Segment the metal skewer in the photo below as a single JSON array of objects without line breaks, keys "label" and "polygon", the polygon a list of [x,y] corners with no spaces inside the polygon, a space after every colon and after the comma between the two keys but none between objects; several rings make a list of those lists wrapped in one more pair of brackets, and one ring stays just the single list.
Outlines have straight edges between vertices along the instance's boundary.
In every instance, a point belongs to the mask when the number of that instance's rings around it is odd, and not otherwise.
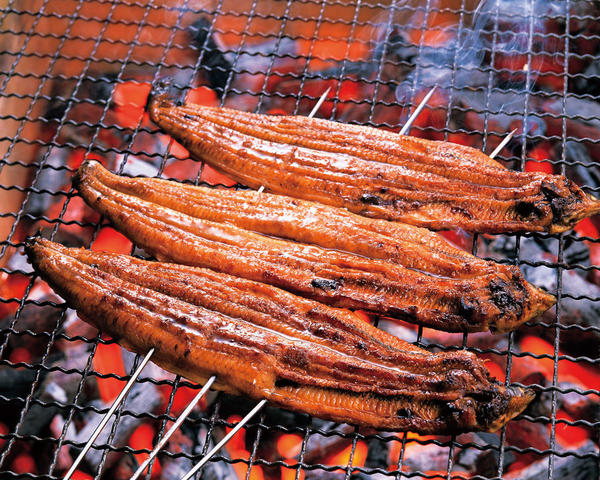
[{"label": "metal skewer", "polygon": [[198,462],[181,480],[189,480],[201,467],[205,465],[216,452],[223,446],[264,406],[267,402],[267,400],[263,399],[216,445]]},{"label": "metal skewer", "polygon": [[435,85],[427,94],[422,100],[415,110],[410,116],[402,128],[399,132],[400,135],[405,135],[414,121],[418,116],[432,96],[436,89]]},{"label": "metal skewer", "polygon": [[93,444],[93,443],[106,425],[112,415],[127,395],[143,369],[149,361],[154,352],[154,348],[151,348],[146,355],[130,379],[113,403],[110,408],[94,431],[90,438],[64,477],[64,480],[69,480],[86,454]]},{"label": "metal skewer", "polygon": [[322,105],[331,89],[329,86],[321,96],[311,111],[308,116],[308,118],[312,118],[318,111]]},{"label": "metal skewer", "polygon": [[200,399],[205,395],[216,379],[216,376],[212,375],[208,380],[203,387],[193,399],[154,448],[147,459],[142,463],[131,478],[131,480],[136,480],[144,472],[146,468],[175,432],[189,415]]},{"label": "metal skewer", "polygon": [[509,133],[489,156],[491,157],[489,158],[494,158],[507,144],[512,138],[516,132],[517,130],[516,128]]}]

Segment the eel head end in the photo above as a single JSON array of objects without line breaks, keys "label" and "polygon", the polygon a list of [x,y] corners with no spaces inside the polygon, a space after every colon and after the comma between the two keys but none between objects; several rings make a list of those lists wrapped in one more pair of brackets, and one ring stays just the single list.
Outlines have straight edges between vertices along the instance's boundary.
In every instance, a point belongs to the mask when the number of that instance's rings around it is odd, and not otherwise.
[{"label": "eel head end", "polygon": [[153,87],[148,98],[147,103],[145,108],[148,112],[152,121],[158,124],[159,113],[161,108],[172,108],[175,104],[172,99],[172,95],[175,88],[172,78],[166,77],[157,82]]},{"label": "eel head end", "polygon": [[488,424],[485,428],[486,431],[493,432],[498,430],[504,426],[509,421],[524,411],[525,409],[535,397],[535,391],[530,388],[525,388],[517,386],[510,386],[502,388],[505,390],[501,396],[504,404],[501,413],[494,418],[492,422]]}]

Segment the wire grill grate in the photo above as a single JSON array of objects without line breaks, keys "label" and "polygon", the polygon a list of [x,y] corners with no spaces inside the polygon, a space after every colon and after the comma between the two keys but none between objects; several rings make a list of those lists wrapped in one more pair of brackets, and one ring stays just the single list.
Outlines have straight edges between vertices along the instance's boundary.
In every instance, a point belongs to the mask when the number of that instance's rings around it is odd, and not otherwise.
[{"label": "wire grill grate", "polygon": [[[28,372],[26,389],[12,395],[0,390],[0,403],[16,417],[8,432],[0,434],[0,472],[7,478],[59,478],[62,446],[84,446],[67,435],[84,414],[107,412],[107,408],[83,401],[90,383],[96,378],[126,380],[127,376],[96,372],[93,359],[98,347],[112,343],[100,337],[65,333],[69,312],[59,299],[35,298],[35,278],[19,258],[24,236],[44,222],[51,238],[58,238],[69,228],[90,229],[92,245],[106,222],[70,218],[69,211],[78,196],[71,187],[45,185],[48,171],[68,178],[77,169],[67,163],[54,163],[54,156],[80,149],[85,157],[94,155],[113,156],[114,170],[122,173],[133,160],[143,156],[157,177],[176,159],[172,140],[159,151],[144,151],[141,139],[158,133],[140,120],[130,129],[111,120],[117,86],[132,79],[153,84],[164,75],[172,75],[180,85],[189,85],[198,77],[213,85],[222,105],[265,111],[282,107],[289,113],[305,114],[328,86],[334,85],[327,110],[330,118],[398,130],[423,90],[440,82],[446,96],[425,108],[428,115],[442,120],[414,126],[411,133],[453,140],[458,135],[480,138],[478,145],[488,152],[493,139],[509,133],[496,120],[498,116],[521,121],[524,132],[541,120],[554,128],[532,132],[515,142],[507,166],[526,168],[530,143],[551,143],[557,153],[546,162],[568,176],[575,166],[592,173],[596,166],[567,153],[574,144],[593,150],[600,139],[594,133],[599,97],[591,86],[600,74],[570,68],[571,62],[600,63],[600,30],[580,31],[582,24],[598,22],[600,14],[591,2],[522,0],[525,9],[503,10],[506,0],[489,0],[484,7],[490,21],[472,30],[471,24],[481,13],[474,1],[351,1],[286,0],[278,1],[148,2],[11,0],[3,3],[0,24],[4,70],[0,73],[1,133],[0,140],[1,250],[3,282],[16,275],[26,279],[20,295],[0,289],[0,304],[11,313],[0,325],[0,376],[5,372]],[[559,417],[558,396],[569,394],[596,400],[600,390],[559,383],[559,362],[598,368],[599,357],[562,352],[561,338],[566,334],[600,335],[600,326],[565,323],[563,306],[553,316],[531,322],[552,340],[553,354],[519,352],[517,333],[490,347],[472,342],[466,334],[458,346],[441,346],[419,327],[415,342],[437,349],[466,347],[477,353],[504,359],[506,379],[510,383],[514,365],[526,358],[551,361],[551,379],[538,389],[550,398],[550,415],[523,414],[521,421],[550,428],[548,448],[514,445],[506,428],[499,433],[497,444],[480,444],[454,437],[414,438],[408,434],[364,433],[357,430],[329,431],[305,415],[294,415],[291,423],[277,423],[279,412],[269,408],[247,426],[249,457],[216,455],[212,461],[248,465],[246,480],[254,479],[255,465],[271,472],[287,466],[296,479],[402,478],[462,478],[457,453],[465,450],[494,452],[492,472],[470,478],[502,478],[507,457],[516,454],[548,462],[541,478],[558,479],[557,461],[577,457],[600,462],[597,451],[585,454],[557,443],[557,428],[584,427],[597,443],[600,422],[596,416]],[[524,243],[544,235],[508,236],[511,251],[498,261],[551,271],[558,300],[599,304],[600,296],[565,289],[565,271],[593,275],[600,266],[566,255],[573,245],[597,245],[600,239],[570,233],[555,236],[546,259],[533,259],[523,254]],[[139,379],[138,384],[172,388],[162,413],[136,412],[120,407],[108,439],[92,448],[102,453],[92,477],[106,476],[108,452],[143,453],[128,446],[112,446],[119,423],[128,418],[144,418],[156,422],[160,436],[175,416],[172,411],[177,390],[198,387],[177,376],[174,380]],[[316,436],[349,440],[349,461],[343,465],[326,465],[306,460],[308,442]],[[204,427],[206,438],[229,424],[223,411],[246,412],[247,402],[218,394],[208,417],[188,418],[185,429]],[[352,466],[359,443],[393,445],[399,450],[395,468]],[[261,442],[277,433],[298,433],[302,445],[293,462],[261,458]],[[446,447],[445,470],[439,474],[407,467],[407,452],[415,445]],[[24,422],[31,410],[59,412],[65,421],[57,438],[46,431],[22,434]],[[508,47],[503,23],[509,20],[523,25],[518,44],[524,62],[517,80],[513,66],[497,66]],[[79,377],[69,400],[49,399],[39,395],[44,378],[53,372]],[[37,473],[18,471],[14,466],[14,455],[26,443],[45,445],[50,453]],[[53,358],[59,344],[86,345],[86,358],[82,368],[67,368]],[[32,361],[13,361],[7,356],[12,344],[26,338],[40,343],[41,355]],[[48,330],[18,327],[27,308],[54,312],[54,321]],[[432,55],[431,41],[444,35],[470,40],[441,49],[443,56]],[[192,48],[189,25],[199,18],[205,19],[205,40]],[[158,459],[189,458],[194,464],[209,449],[206,441],[200,453],[162,451]],[[474,35],[490,37],[489,56],[478,63],[472,60],[482,45],[469,43]],[[546,71],[535,62],[544,52],[554,57],[561,69]],[[32,213],[30,201],[42,197],[59,208]],[[518,108],[509,108],[497,99],[500,94],[518,99]],[[540,31],[539,24],[547,20],[561,26],[555,31]],[[485,238],[473,236],[472,252],[479,255]],[[221,62],[214,62],[214,38],[220,38]],[[360,90],[363,96],[341,96],[346,85]],[[475,115],[481,117],[478,126],[457,119]],[[586,192],[600,192],[600,184],[585,183]],[[572,88],[579,80],[587,83],[590,91]],[[202,183],[202,167],[189,182]],[[591,51],[581,50],[580,43],[597,43]],[[105,143],[108,134],[120,138],[119,144]],[[452,25],[435,23],[442,17],[452,19]],[[444,75],[432,77],[432,70],[441,70]],[[466,101],[476,95],[480,104]]]}]

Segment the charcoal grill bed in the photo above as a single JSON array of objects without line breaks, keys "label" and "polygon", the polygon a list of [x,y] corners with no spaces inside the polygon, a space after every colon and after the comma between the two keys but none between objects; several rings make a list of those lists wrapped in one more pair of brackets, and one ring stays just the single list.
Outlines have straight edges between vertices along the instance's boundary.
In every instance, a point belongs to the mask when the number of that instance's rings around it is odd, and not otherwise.
[{"label": "charcoal grill bed", "polygon": [[[534,9],[547,2],[522,1],[533,8],[513,11],[512,15],[524,28],[511,39],[502,27],[501,2],[487,1],[487,22],[475,25],[492,41],[485,59],[478,57],[466,39],[437,50],[429,45],[432,37],[450,33],[463,40],[474,34],[470,24],[477,13],[474,1],[351,2],[343,0],[171,2],[51,1],[7,1],[0,8],[4,63],[0,78],[0,214],[2,282],[22,281],[21,295],[14,297],[12,289],[0,288],[0,305],[10,312],[0,324],[0,381],[15,381],[9,392],[0,388],[0,409],[12,413],[7,432],[0,432],[0,477],[5,478],[60,478],[59,449],[84,446],[67,438],[67,429],[88,413],[108,410],[83,401],[90,378],[128,379],[136,364],[124,375],[98,373],[92,361],[98,346],[111,342],[99,336],[68,335],[62,328],[71,316],[61,299],[32,296],[36,279],[22,259],[23,237],[43,221],[47,236],[64,240],[72,228],[89,228],[93,242],[104,223],[100,220],[72,220],[67,213],[78,194],[52,183],[50,173],[69,178],[76,166],[55,161],[60,154],[78,149],[86,156],[103,155],[116,159],[113,170],[125,172],[134,159],[144,158],[157,177],[175,160],[172,143],[167,143],[163,153],[139,151],[139,139],[160,133],[142,122],[127,128],[111,123],[116,86],[132,79],[151,84],[170,74],[181,87],[198,79],[216,92],[220,103],[239,107],[245,103],[256,111],[307,114],[325,88],[333,84],[332,97],[319,116],[398,130],[425,91],[437,84],[446,94],[425,108],[431,122],[414,125],[412,133],[449,139],[479,137],[482,149],[490,153],[515,119],[529,135],[517,135],[502,160],[510,167],[524,169],[535,146],[553,144],[553,156],[546,162],[561,174],[577,173],[586,192],[600,194],[592,160],[570,155],[571,151],[595,151],[600,137],[593,137],[600,110],[600,31],[575,31],[583,25],[600,22],[600,12],[589,2],[568,0],[540,13]],[[504,478],[508,457],[529,455],[529,463],[539,462],[535,478],[556,479],[598,471],[600,419],[589,414],[568,418],[559,415],[559,397],[569,394],[597,401],[600,389],[559,385],[559,362],[598,368],[599,357],[577,353],[577,347],[564,354],[564,339],[600,335],[600,326],[565,324],[562,302],[585,302],[589,311],[600,311],[600,296],[569,291],[564,284],[567,272],[595,276],[600,266],[569,253],[576,244],[597,250],[600,239],[567,232],[544,244],[552,246],[543,259],[524,255],[522,245],[542,236],[506,235],[510,249],[502,261],[548,272],[559,305],[554,314],[530,323],[535,333],[551,341],[553,353],[540,354],[517,351],[518,334],[512,333],[490,349],[477,344],[469,349],[504,361],[506,378],[510,381],[515,364],[525,359],[545,359],[553,365],[548,380],[537,387],[547,399],[548,412],[525,412],[520,421],[549,428],[549,448],[511,444],[509,426],[487,443],[457,437],[413,438],[409,435],[367,432],[347,427],[330,430],[309,417],[267,408],[247,426],[249,458],[216,454],[213,464],[248,464],[248,480],[255,465],[270,473],[287,465],[282,461],[259,458],[261,443],[281,433],[296,433],[302,438],[301,449],[289,465],[296,478],[350,479],[461,478],[459,452],[485,452],[489,463],[484,472],[471,478]],[[163,434],[177,391],[183,387],[200,388],[177,377],[174,381],[142,378],[139,386],[172,387],[166,410],[157,414],[120,408],[108,438],[93,447],[100,459],[91,477],[105,478],[109,452],[132,454],[150,451],[112,445],[118,424],[129,417],[155,420]],[[246,401],[221,395],[212,404],[209,416],[187,419],[184,429],[201,428],[208,435],[229,425],[222,412],[244,414],[253,406]],[[436,473],[406,467],[404,453],[414,444],[447,448],[443,471]],[[325,449],[339,437],[351,444],[350,460],[344,465],[326,465],[306,446],[317,437]],[[371,457],[365,466],[351,466],[359,441],[368,444],[370,452],[395,444],[400,453],[394,469],[383,468]],[[39,395],[45,378],[58,372],[79,378],[70,401]],[[57,344],[88,344],[90,349],[83,369],[56,362]],[[67,422],[57,439],[46,429],[28,434],[32,411],[40,417],[60,413]],[[583,446],[560,446],[556,430],[583,427],[590,437]],[[33,360],[13,361],[8,354],[19,339],[34,342],[41,355]],[[14,455],[23,450],[36,455],[47,451],[37,460],[46,470],[17,471]],[[559,59],[560,70],[539,72],[540,43],[553,46],[547,54]],[[521,72],[493,60],[517,44],[520,50]],[[48,321],[21,328],[30,309],[43,310]],[[165,450],[158,459],[187,458],[195,464],[203,455]],[[371,93],[367,99],[345,94],[354,86]],[[547,18],[557,25],[557,31],[542,31],[537,27]],[[482,238],[472,238],[472,253],[481,253]],[[483,128],[476,128],[463,119],[477,115]],[[106,132],[120,137],[121,144],[106,143]],[[586,64],[582,70],[572,74],[568,62]],[[432,20],[444,17],[454,19],[450,26]],[[92,104],[94,114],[74,114]],[[415,342],[425,343],[423,330],[418,329]],[[592,51],[580,51],[583,43],[596,45]],[[431,343],[431,349],[457,348]],[[59,202],[59,208],[47,210],[44,206]],[[201,183],[200,173],[187,181]],[[462,345],[470,345],[470,336],[464,335]],[[304,45],[302,51],[293,50],[298,41]],[[475,88],[466,80],[479,78]],[[352,47],[343,48],[345,36]],[[257,86],[249,80],[260,75]]]}]

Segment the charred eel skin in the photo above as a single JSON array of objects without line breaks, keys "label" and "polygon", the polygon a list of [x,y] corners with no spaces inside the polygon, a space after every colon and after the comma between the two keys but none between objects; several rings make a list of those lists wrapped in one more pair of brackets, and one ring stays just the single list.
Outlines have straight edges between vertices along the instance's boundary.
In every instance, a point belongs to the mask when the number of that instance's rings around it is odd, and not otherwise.
[{"label": "charred eel skin", "polygon": [[[86,202],[112,222],[116,228],[158,259],[207,268],[270,284],[336,307],[362,309],[448,331],[510,330],[547,309],[555,302],[552,296],[527,283],[516,268],[499,266],[470,257],[470,273],[455,278],[445,273],[467,256],[433,234],[414,227],[406,227],[406,240],[399,241],[406,251],[393,256],[396,236],[404,227],[392,224],[384,233],[387,222],[362,218],[330,207],[322,206],[271,195],[245,192],[218,191],[157,180],[124,178],[112,174],[94,161],[82,165],[74,179],[74,184]],[[340,225],[339,230],[350,235],[345,241],[334,228],[338,221],[348,221],[348,229]],[[323,218],[332,222],[322,229],[318,222]],[[390,253],[375,254],[379,244]],[[375,246],[367,243],[369,234],[375,239]],[[419,246],[419,232],[425,235]],[[431,257],[419,262],[418,257]]]},{"label": "charred eel skin", "polygon": [[267,285],[204,269],[141,260],[127,256],[67,248],[39,237],[27,244],[26,252],[37,273],[45,280],[87,321],[112,336],[124,347],[139,353],[155,348],[154,361],[165,368],[195,381],[203,382],[211,375],[218,376],[214,388],[259,399],[265,398],[277,405],[332,420],[389,430],[411,430],[423,433],[450,434],[474,430],[495,431],[522,411],[535,395],[530,389],[507,387],[491,379],[482,361],[468,351],[431,353],[405,342],[361,321],[350,312],[329,307]]},{"label": "charred eel skin", "polygon": [[189,105],[176,107],[164,93],[155,93],[149,103],[149,113],[154,122],[186,147],[194,158],[204,161],[245,185],[255,188],[262,186],[268,191],[345,208],[363,216],[399,221],[436,230],[462,228],[469,231],[491,233],[520,232],[539,232],[558,233],[570,228],[581,219],[600,212],[600,202],[563,176],[509,170],[479,151],[472,148],[447,142],[430,141],[372,128],[298,116],[275,116],[255,114],[223,108]]}]

